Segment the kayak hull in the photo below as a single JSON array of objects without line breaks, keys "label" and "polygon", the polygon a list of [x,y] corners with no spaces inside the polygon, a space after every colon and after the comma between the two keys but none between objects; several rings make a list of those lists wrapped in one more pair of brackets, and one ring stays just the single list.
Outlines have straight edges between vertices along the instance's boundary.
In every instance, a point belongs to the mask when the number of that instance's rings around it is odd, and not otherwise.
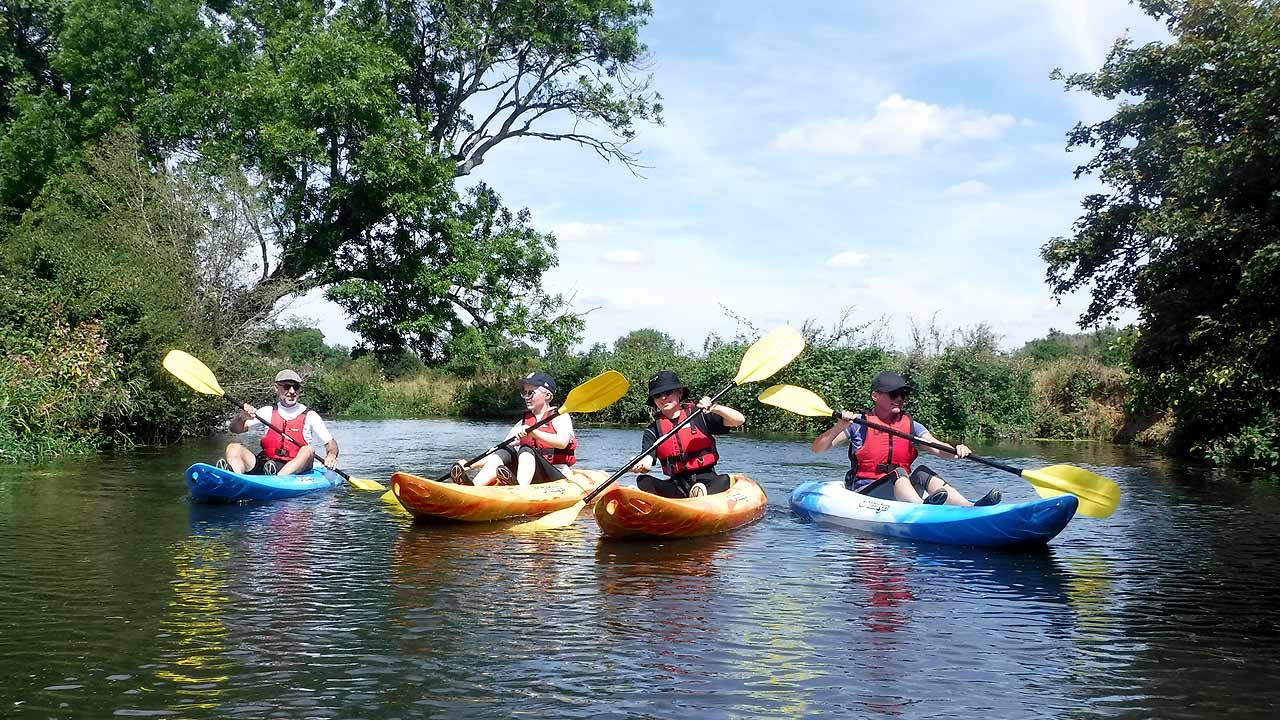
[{"label": "kayak hull", "polygon": [[341,477],[333,473],[326,472],[323,466],[318,466],[308,473],[293,475],[247,475],[225,470],[203,463],[196,463],[185,471],[185,481],[194,499],[209,502],[231,502],[273,500],[292,497],[335,488],[343,483]]},{"label": "kayak hull", "polygon": [[673,499],[650,494],[633,487],[612,487],[597,498],[593,512],[603,536],[611,538],[684,538],[723,533],[754,522],[764,515],[767,505],[767,498],[762,488],[746,475],[731,475],[731,487],[725,492],[695,498]]},{"label": "kayak hull", "polygon": [[392,473],[391,491],[405,509],[418,518],[442,521],[473,522],[488,522],[520,517],[541,515],[572,506],[607,477],[602,471],[570,469],[568,479],[522,486],[471,486],[433,480],[402,472]]},{"label": "kayak hull", "polygon": [[1068,494],[1027,502],[978,507],[914,504],[868,497],[846,489],[842,481],[811,481],[799,485],[791,495],[791,508],[803,519],[817,523],[851,528],[875,534],[941,544],[995,547],[1012,547],[1045,544],[1062,531],[1077,511],[1078,498]]}]

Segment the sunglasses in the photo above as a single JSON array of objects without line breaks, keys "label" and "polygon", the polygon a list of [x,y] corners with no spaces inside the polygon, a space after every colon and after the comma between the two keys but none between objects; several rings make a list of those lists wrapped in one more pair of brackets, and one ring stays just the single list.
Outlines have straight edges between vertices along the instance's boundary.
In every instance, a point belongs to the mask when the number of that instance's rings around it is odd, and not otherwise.
[{"label": "sunglasses", "polygon": [[300,392],[301,386],[297,384],[293,383],[277,383],[277,387],[287,391],[291,390],[295,392]]},{"label": "sunglasses", "polygon": [[909,394],[909,391],[905,389],[900,389],[890,392],[882,393],[895,400],[906,398]]},{"label": "sunglasses", "polygon": [[534,396],[538,392],[535,390],[533,391],[521,391],[520,396],[525,399],[528,399]]}]

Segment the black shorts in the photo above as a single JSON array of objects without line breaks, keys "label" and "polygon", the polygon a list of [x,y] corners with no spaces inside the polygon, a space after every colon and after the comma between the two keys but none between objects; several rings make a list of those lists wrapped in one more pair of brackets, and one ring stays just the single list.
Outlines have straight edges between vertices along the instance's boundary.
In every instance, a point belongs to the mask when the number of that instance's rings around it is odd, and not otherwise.
[{"label": "black shorts", "polygon": [[494,453],[512,473],[516,473],[518,456],[522,454],[528,454],[533,456],[535,460],[535,469],[531,483],[536,484],[565,479],[565,475],[554,465],[532,447],[528,446],[518,446],[518,449],[514,451],[508,448],[501,449]]},{"label": "black shorts", "polygon": [[689,498],[689,491],[693,484],[700,482],[706,486],[708,495],[727,491],[730,486],[730,476],[726,474],[717,474],[712,467],[701,471],[684,474],[669,478],[647,475],[642,475],[637,478],[637,487],[645,492],[670,498]]},{"label": "black shorts", "polygon": [[846,487],[858,493],[881,499],[896,500],[894,486],[898,476],[908,477],[914,490],[923,498],[928,496],[928,486],[931,479],[937,475],[927,466],[919,465],[908,475],[906,470],[899,468],[876,479],[867,481],[855,477],[853,469],[849,471],[846,477]]},{"label": "black shorts", "polygon": [[[271,475],[278,474],[279,470],[291,460],[291,458],[282,459],[268,455],[265,451],[258,453],[255,458],[255,466],[245,474],[254,475]],[[266,465],[267,461],[275,462],[275,468],[273,472],[268,472]],[[312,468],[312,466],[301,469],[301,472],[309,472]]]}]

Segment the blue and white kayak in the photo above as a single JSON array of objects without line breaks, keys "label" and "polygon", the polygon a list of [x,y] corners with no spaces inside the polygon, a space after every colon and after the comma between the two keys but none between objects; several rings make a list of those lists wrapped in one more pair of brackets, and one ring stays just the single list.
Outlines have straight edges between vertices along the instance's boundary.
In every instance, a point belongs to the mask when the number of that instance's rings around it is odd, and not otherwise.
[{"label": "blue and white kayak", "polygon": [[291,475],[247,475],[225,470],[203,463],[196,463],[186,470],[185,479],[194,499],[215,502],[228,502],[282,499],[337,487],[344,482],[341,477],[333,473],[327,473],[322,465],[317,464],[313,470],[307,473]]},{"label": "blue and white kayak", "polygon": [[791,495],[791,508],[803,519],[817,523],[847,527],[875,534],[942,544],[1001,547],[1044,544],[1057,535],[1071,520],[1077,510],[1078,498],[1069,494],[1027,502],[978,507],[915,504],[870,497],[847,490],[843,481],[810,481],[799,485]]}]

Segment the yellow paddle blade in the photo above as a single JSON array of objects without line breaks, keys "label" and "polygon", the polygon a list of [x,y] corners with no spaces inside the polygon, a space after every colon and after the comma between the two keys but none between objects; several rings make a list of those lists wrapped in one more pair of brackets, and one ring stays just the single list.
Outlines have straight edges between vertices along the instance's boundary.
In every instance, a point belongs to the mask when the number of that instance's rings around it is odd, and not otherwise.
[{"label": "yellow paddle blade", "polygon": [[1022,470],[1021,477],[1030,482],[1041,497],[1051,497],[1068,493],[1075,495],[1079,500],[1078,512],[1088,517],[1103,518],[1110,516],[1118,506],[1121,494],[1119,487],[1109,479],[1084,469],[1070,465],[1056,465],[1033,470]]},{"label": "yellow paddle blade", "polygon": [[399,501],[392,490],[387,490],[384,494],[380,496],[380,500],[390,509],[400,514],[412,515]]},{"label": "yellow paddle blade", "polygon": [[789,363],[804,349],[805,342],[800,333],[790,326],[785,325],[776,329],[753,344],[745,353],[734,381],[735,385],[767,379]]},{"label": "yellow paddle blade", "polygon": [[570,526],[574,523],[585,506],[584,502],[580,500],[572,506],[546,514],[534,520],[525,522],[515,525],[510,528],[513,532],[532,532],[556,529]]},{"label": "yellow paddle blade", "polygon": [[559,409],[560,413],[588,413],[601,410],[611,405],[625,395],[629,388],[629,383],[620,372],[608,370],[575,387],[565,398]]},{"label": "yellow paddle blade", "polygon": [[163,366],[173,375],[199,393],[204,394],[221,396],[225,394],[212,371],[198,359],[183,351],[174,349],[170,351],[163,360]]},{"label": "yellow paddle blade", "polygon": [[348,476],[347,480],[349,484],[358,489],[368,491],[381,491],[386,490],[385,486],[371,479]]},{"label": "yellow paddle blade", "polygon": [[770,387],[759,394],[758,399],[762,403],[775,406],[799,415],[814,417],[830,417],[835,413],[825,402],[822,398],[807,389],[791,385],[779,384]]}]

